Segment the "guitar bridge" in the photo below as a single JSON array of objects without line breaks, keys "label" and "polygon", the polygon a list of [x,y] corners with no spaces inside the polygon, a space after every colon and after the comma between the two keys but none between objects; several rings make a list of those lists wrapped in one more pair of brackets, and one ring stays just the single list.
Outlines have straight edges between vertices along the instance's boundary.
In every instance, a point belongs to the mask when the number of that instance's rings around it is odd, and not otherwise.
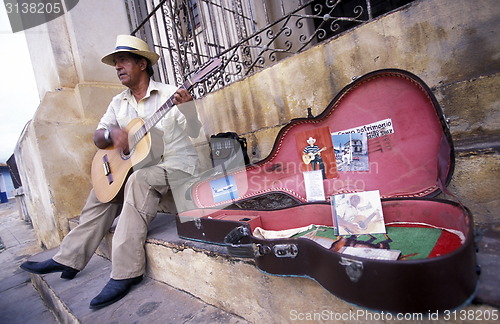
[{"label": "guitar bridge", "polygon": [[104,173],[107,177],[110,173],[109,162],[104,162],[103,165],[104,171]]},{"label": "guitar bridge", "polygon": [[113,178],[111,173],[110,166],[107,154],[105,154],[102,159],[103,159],[103,168],[104,174],[107,178],[108,180],[108,184],[114,183],[113,182]]}]

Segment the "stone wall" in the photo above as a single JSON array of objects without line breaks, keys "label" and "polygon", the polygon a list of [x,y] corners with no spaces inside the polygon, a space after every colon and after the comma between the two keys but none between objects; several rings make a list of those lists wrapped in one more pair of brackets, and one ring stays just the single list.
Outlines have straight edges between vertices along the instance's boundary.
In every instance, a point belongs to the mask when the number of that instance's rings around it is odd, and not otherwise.
[{"label": "stone wall", "polygon": [[[500,30],[500,8],[491,0],[471,2],[466,0],[428,0],[415,2],[396,12],[388,14],[381,18],[282,61],[271,67],[233,84],[204,98],[200,106],[207,135],[228,131],[235,131],[246,137],[249,143],[249,154],[253,162],[259,161],[267,156],[272,148],[278,131],[293,118],[307,117],[307,108],[311,107],[314,115],[320,114],[339,91],[355,77],[383,68],[397,68],[407,70],[419,76],[433,91],[450,122],[451,132],[458,150],[455,175],[449,188],[472,210],[477,223],[499,222],[496,211],[500,206],[500,201],[496,193],[500,190],[500,157],[494,143],[500,133],[500,114],[498,93],[500,93],[500,44],[498,37]],[[478,145],[461,147],[472,138],[477,139]],[[488,146],[488,150],[478,148]]]},{"label": "stone wall", "polygon": [[[293,118],[305,117],[310,106],[314,115],[321,113],[338,92],[356,76],[384,68],[400,68],[416,74],[432,88],[449,120],[453,137],[460,151],[457,155],[456,172],[450,187],[472,211],[477,223],[499,222],[495,212],[499,207],[499,153],[493,146],[500,131],[499,99],[500,44],[498,40],[500,9],[495,0],[422,0],[318,45],[207,96],[198,102],[206,136],[220,132],[235,131],[245,136],[249,143],[249,154],[253,162],[263,159],[269,154],[279,129]],[[16,154],[27,198],[27,203],[40,243],[50,248],[58,244],[68,229],[68,219],[77,216],[90,187],[89,168],[95,147],[92,142],[92,133],[109,100],[120,88],[112,83],[116,77],[112,68],[102,66],[99,60],[114,45],[116,34],[129,33],[126,12],[122,1],[87,0],[79,3],[71,12],[44,25],[36,33],[27,35],[42,102],[33,120],[22,136]]]},{"label": "stone wall", "polygon": [[79,215],[91,187],[90,180],[90,163],[96,151],[92,138],[95,129],[100,118],[105,111],[112,97],[122,90],[123,86],[118,82],[114,68],[105,65],[100,62],[101,57],[111,51],[114,47],[117,35],[131,33],[124,2],[120,0],[86,0],[78,3],[71,11],[47,23],[30,29],[25,32],[41,102],[33,118],[20,137],[15,153],[25,195],[26,209],[32,221],[39,244],[48,248],[56,247],[69,230],[68,220]]},{"label": "stone wall", "polygon": [[74,89],[65,89],[55,92],[46,94],[32,120],[26,128],[19,141],[15,154],[20,170],[28,213],[35,229],[37,240],[41,245],[52,248],[58,245],[62,239],[69,231],[68,219],[78,217],[91,188],[90,179],[90,167],[92,159],[97,149],[93,144],[93,133],[100,117],[105,110],[111,98],[124,88],[120,85],[99,83],[100,84],[81,83]]}]

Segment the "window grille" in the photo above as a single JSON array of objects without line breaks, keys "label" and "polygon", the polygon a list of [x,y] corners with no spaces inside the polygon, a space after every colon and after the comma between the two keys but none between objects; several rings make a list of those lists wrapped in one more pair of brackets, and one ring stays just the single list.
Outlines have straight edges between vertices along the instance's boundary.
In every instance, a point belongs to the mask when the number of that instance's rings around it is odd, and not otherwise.
[{"label": "window grille", "polygon": [[323,41],[376,18],[386,13],[409,3],[414,0],[126,0],[129,17],[132,28],[132,34],[142,38],[161,56],[156,69],[156,79],[166,83],[180,85],[214,56],[223,59],[223,67],[206,81],[196,86],[194,94],[198,97],[246,77],[285,58],[305,50]]}]

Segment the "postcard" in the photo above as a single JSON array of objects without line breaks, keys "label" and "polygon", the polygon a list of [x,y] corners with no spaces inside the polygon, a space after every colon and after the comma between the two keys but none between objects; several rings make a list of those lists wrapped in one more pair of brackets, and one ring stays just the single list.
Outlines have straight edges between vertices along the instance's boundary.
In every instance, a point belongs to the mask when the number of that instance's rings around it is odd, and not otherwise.
[{"label": "postcard", "polygon": [[350,246],[346,247],[343,247],[339,252],[344,254],[361,257],[366,258],[381,260],[397,260],[401,254],[401,251],[397,250],[382,249],[362,247],[355,247]]},{"label": "postcard", "polygon": [[347,133],[349,134],[332,135],[332,141],[335,153],[337,166],[337,171],[369,171],[368,144],[367,133]]},{"label": "postcard", "polygon": [[230,175],[214,180],[210,181],[210,185],[212,190],[212,194],[214,199],[214,203],[237,199],[239,197],[237,188],[234,176]]}]

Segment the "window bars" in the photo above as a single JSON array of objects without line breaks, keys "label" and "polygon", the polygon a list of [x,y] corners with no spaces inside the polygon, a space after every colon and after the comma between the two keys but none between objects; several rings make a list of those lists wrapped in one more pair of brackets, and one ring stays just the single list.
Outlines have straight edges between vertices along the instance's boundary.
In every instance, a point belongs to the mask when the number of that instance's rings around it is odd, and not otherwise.
[{"label": "window bars", "polygon": [[132,34],[145,39],[161,57],[156,68],[157,78],[166,83],[180,85],[212,57],[220,57],[223,61],[223,67],[211,77],[194,88],[194,95],[199,97],[239,80],[294,54],[301,52],[325,40],[354,27],[372,20],[385,13],[409,3],[414,0],[126,0],[127,8],[132,29]]}]

